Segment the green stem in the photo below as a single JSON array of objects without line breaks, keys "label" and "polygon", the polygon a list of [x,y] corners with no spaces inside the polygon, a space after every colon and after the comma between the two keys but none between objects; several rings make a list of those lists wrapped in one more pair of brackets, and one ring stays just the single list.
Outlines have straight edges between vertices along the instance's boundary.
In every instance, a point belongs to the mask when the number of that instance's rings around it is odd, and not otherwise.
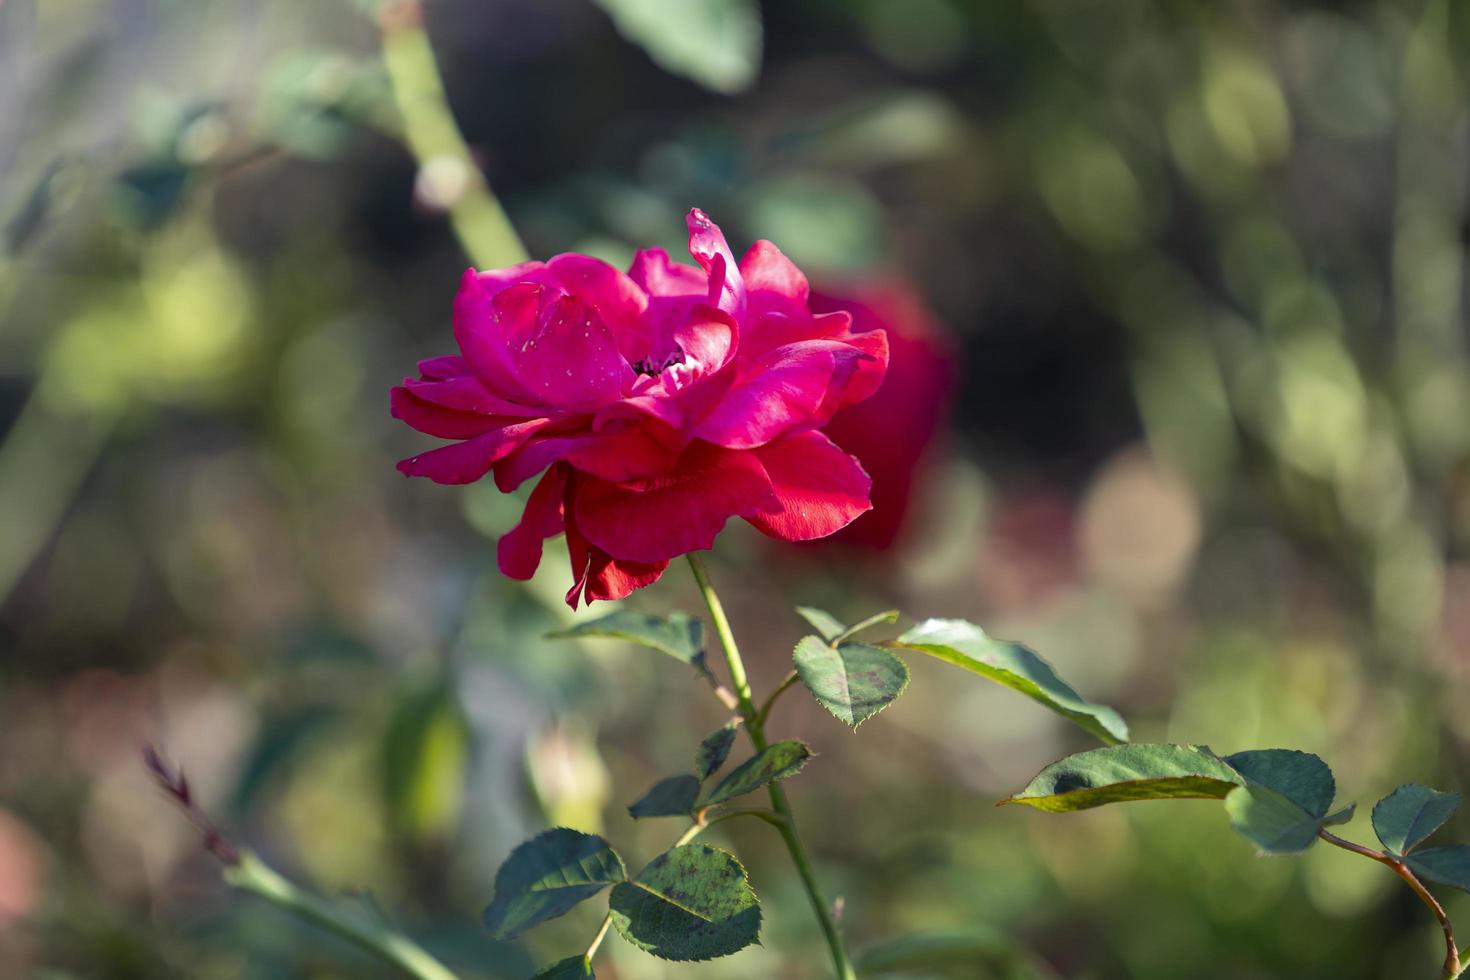
[{"label": "green stem", "polygon": [[492,194],[453,117],[435,56],[424,28],[421,0],[401,0],[386,5],[378,17],[382,34],[384,63],[394,99],[402,119],[403,139],[419,165],[421,176],[442,187],[454,231],[473,262],[480,268],[498,268],[526,261],[529,255],[497,198]]},{"label": "green stem", "polygon": [[408,937],[387,928],[372,928],[349,915],[339,906],[305,890],[277,873],[250,852],[240,852],[238,864],[225,868],[224,879],[233,886],[251,892],[284,909],[311,921],[370,952],[418,980],[459,980],[452,972]]},{"label": "green stem", "polygon": [[612,921],[611,912],[605,915],[598,932],[594,937],[584,955],[584,960],[589,966],[609,931]]},{"label": "green stem", "polygon": [[1318,830],[1318,837],[1330,844],[1381,863],[1393,870],[1414,892],[1429,909],[1440,925],[1446,945],[1446,954],[1440,980],[1455,980],[1466,970],[1467,965],[1461,961],[1450,920],[1441,905],[1426,888],[1405,862],[1386,852],[1377,851],[1344,839],[1324,829]]},{"label": "green stem", "polygon": [[[768,785],[772,808],[782,822],[776,825],[787,847],[813,911],[828,943],[835,971],[840,980],[857,980],[832,914],[820,891],[810,859],[798,832],[793,814],[783,789],[778,783]],[[747,675],[726,614],[698,555],[690,552],[687,558],[724,654],[741,714],[746,720],[745,727],[757,750],[763,750],[767,743],[760,716],[754,704]]]},{"label": "green stem", "polygon": [[726,821],[742,817],[750,817],[758,819],[780,829],[788,824],[786,818],[781,815],[770,810],[755,808],[729,810],[710,819],[702,821],[699,825],[702,830]]},{"label": "green stem", "polygon": [[687,844],[705,830],[720,823],[740,817],[754,817],[780,829],[788,824],[786,818],[772,811],[752,808],[732,810],[720,814],[712,819],[705,819],[703,810],[697,813],[695,820],[675,842],[670,848],[676,848]]},{"label": "green stem", "polygon": [[767,698],[757,712],[757,721],[763,727],[773,707],[779,696],[796,683],[799,679],[797,672],[793,670],[788,674],[771,694]]},{"label": "green stem", "polygon": [[836,648],[853,636],[872,627],[897,621],[900,613],[896,610],[888,610],[868,617],[852,625],[829,641],[831,647]]}]

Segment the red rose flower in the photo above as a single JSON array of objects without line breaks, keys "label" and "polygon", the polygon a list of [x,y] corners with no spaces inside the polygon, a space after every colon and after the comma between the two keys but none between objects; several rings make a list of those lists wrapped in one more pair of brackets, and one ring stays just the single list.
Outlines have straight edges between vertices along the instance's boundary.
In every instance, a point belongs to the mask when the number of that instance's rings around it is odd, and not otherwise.
[{"label": "red rose flower", "polygon": [[454,307],[454,331],[461,353],[420,362],[420,376],[392,389],[392,414],[423,433],[457,442],[399,462],[400,472],[446,484],[470,483],[492,472],[498,488],[507,493],[543,470],[518,525],[498,541],[499,565],[508,577],[528,579],[539,565],[544,539],[565,531],[574,580],[566,601],[620,598],[655,581],[673,557],[710,547],[729,517],[741,517],[772,537],[795,542],[829,536],[870,508],[870,480],[858,462],[817,431],[840,409],[870,396],[882,381],[889,354],[883,330],[853,333],[850,313],[812,313],[805,276],[770,242],[757,241],[737,264],[719,228],[697,209],[688,215],[689,249],[699,267],[674,263],[660,248],[640,251],[626,275],[590,255],[567,254],[498,271],[466,271]]},{"label": "red rose flower", "polygon": [[872,510],[829,539],[832,543],[883,550],[891,546],[902,531],[925,454],[936,436],[947,409],[955,382],[954,353],[948,332],[926,307],[908,284],[898,279],[843,288],[811,296],[810,307],[816,312],[847,311],[854,316],[854,328],[859,331],[886,329],[890,358],[886,376],[874,397],[837,413],[823,430],[839,447],[855,456],[872,478]]}]

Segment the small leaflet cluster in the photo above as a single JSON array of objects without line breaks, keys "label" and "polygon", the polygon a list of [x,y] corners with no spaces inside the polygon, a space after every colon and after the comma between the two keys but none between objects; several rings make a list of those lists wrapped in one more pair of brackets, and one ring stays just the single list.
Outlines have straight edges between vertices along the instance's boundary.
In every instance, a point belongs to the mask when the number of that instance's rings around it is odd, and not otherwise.
[{"label": "small leaflet cluster", "polygon": [[[1129,743],[1127,723],[1113,708],[1086,700],[1044,659],[1023,645],[992,638],[973,623],[952,619],[926,619],[885,642],[861,642],[856,635],[898,621],[897,611],[882,612],[849,625],[821,609],[797,607],[814,632],[795,644],[792,674],[755,717],[764,718],[778,694],[799,680],[821,707],[853,731],[894,702],[906,690],[911,674],[900,652],[925,654],[1023,694],[1097,738],[1104,746],[1070,755],[1046,767],[1022,790],[999,803],[1063,814],[1119,802],[1181,799],[1222,801],[1230,826],[1266,855],[1302,853],[1320,838],[1376,859],[1401,873],[1470,891],[1470,845],[1418,848],[1457,811],[1462,797],[1410,783],[1399,787],[1372,808],[1372,826],[1384,850],[1380,853],[1338,838],[1327,829],[1352,820],[1354,804],[1334,808],[1336,782],[1330,767],[1315,754],[1289,749],[1250,750],[1221,755],[1204,745]],[[679,961],[724,957],[758,941],[762,909],[736,856],[704,843],[684,843],[726,804],[800,771],[813,756],[800,740],[774,741],[715,780],[731,753],[742,722],[737,718],[706,736],[695,749],[692,771],[662,778],[627,808],[634,818],[683,817],[694,821],[684,838],[629,879],[620,858],[602,838],[565,829],[551,830],[514,850],[497,876],[495,897],[484,917],[496,938],[509,938],[610,886],[609,920],[626,941],[660,958]],[[691,616],[658,617],[619,611],[555,635],[573,638],[613,637],[665,652],[716,683],[704,661],[702,624]],[[921,964],[928,946],[906,937],[868,951],[863,960],[881,973]],[[536,976],[542,978],[593,977],[589,956],[566,958]]]}]

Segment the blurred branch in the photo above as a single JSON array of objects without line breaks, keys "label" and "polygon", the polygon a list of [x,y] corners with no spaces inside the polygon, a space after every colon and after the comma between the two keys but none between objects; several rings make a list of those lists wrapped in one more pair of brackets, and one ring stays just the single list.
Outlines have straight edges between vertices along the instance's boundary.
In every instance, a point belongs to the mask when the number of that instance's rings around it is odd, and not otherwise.
[{"label": "blurred branch", "polygon": [[418,980],[459,980],[452,972],[411,939],[384,924],[364,921],[341,904],[323,898],[301,887],[278,873],[249,851],[239,849],[222,834],[197,803],[182,771],[169,764],[152,745],[143,749],[144,762],[160,787],[184,812],[203,835],[205,848],[225,865],[221,876],[231,886],[250,892],[295,915],[312,922],[397,967],[407,975]]},{"label": "blurred branch", "polygon": [[314,923],[357,945],[419,980],[459,980],[446,967],[406,936],[387,928],[371,926],[356,919],[342,907],[301,888],[276,872],[248,851],[240,852],[238,863],[223,872],[224,880],[236,888],[251,892],[282,908]]},{"label": "blurred branch", "polygon": [[387,4],[377,15],[383,39],[383,57],[394,99],[402,116],[404,141],[419,165],[418,188],[435,204],[447,209],[456,235],[475,265],[481,268],[497,268],[524,262],[529,258],[525,248],[498,199],[492,194],[451,113],[438,64],[424,27],[422,4],[417,0],[400,0]]}]

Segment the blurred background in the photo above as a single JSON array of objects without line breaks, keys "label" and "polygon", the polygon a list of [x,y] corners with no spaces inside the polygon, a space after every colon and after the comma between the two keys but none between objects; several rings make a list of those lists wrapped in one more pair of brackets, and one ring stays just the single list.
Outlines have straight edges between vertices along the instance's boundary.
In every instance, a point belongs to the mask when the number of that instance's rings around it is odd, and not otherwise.
[{"label": "blurred background", "polygon": [[[742,248],[771,238],[810,275],[827,308],[848,307],[895,333],[894,369],[876,402],[833,426],[876,475],[879,508],[834,543],[784,550],[733,524],[711,561],[760,691],[777,683],[804,628],[789,606],[965,617],[1041,651],[1086,696],[1121,708],[1139,740],[1202,741],[1223,752],[1282,745],[1321,753],[1361,814],[1343,833],[1370,842],[1365,806],[1406,780],[1462,790],[1470,773],[1470,371],[1464,313],[1470,4],[1448,0],[1037,0],[1001,4],[967,0],[444,0],[383,10],[367,0],[0,0],[0,975],[43,979],[389,977],[346,945],[224,886],[196,834],[147,779],[137,748],[159,742],[227,833],[293,876],[399,922],[468,978],[518,978],[585,945],[603,912],[600,898],[511,946],[492,943],[477,924],[499,862],[515,843],[553,823],[606,834],[636,867],[678,833],[673,821],[631,821],[623,808],[725,718],[699,679],[648,650],[541,638],[568,618],[559,545],[529,587],[498,576],[493,547],[521,506],[484,485],[460,489],[401,479],[392,464],[430,443],[388,417],[387,391],[422,357],[450,352],[449,305],[464,266],[510,264],[516,251],[455,155],[436,155],[432,45],[461,131],[532,255],[579,250],[624,263],[638,244],[682,250],[684,211],[703,206]],[[916,656],[909,693],[855,736],[794,690],[770,724],[821,753],[789,791],[854,948],[917,930],[965,935],[990,950],[947,975],[1091,978],[1402,978],[1431,976],[1443,953],[1437,927],[1405,887],[1377,865],[1322,846],[1300,859],[1257,859],[1213,803],[1141,804],[1063,816],[991,808],[1053,759],[1091,743],[1038,705]],[[823,948],[776,836],[736,822],[709,832],[740,852],[767,907],[764,945],[706,964],[671,966],[609,938],[599,977],[825,977]],[[677,566],[629,607],[697,611],[697,597]],[[430,131],[415,141],[398,108],[407,96]],[[1470,841],[1463,813],[1445,835]]]}]

